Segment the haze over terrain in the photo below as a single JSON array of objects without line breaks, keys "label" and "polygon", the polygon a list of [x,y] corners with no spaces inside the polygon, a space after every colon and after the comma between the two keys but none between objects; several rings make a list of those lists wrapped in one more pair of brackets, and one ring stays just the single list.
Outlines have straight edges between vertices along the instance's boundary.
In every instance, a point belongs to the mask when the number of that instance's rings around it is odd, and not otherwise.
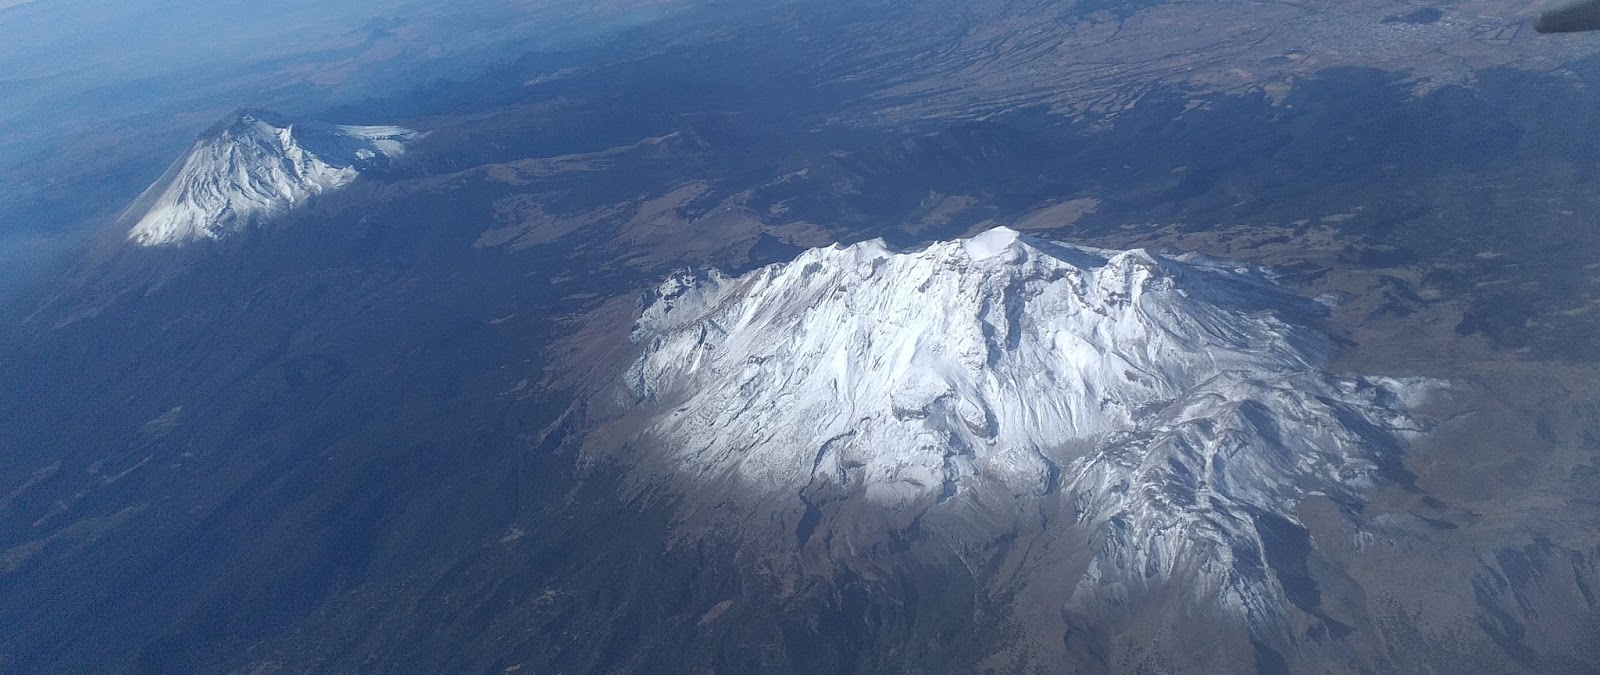
[{"label": "haze over terrain", "polygon": [[0,672],[130,672],[1592,673],[1600,667],[1600,56],[1600,41],[1534,34],[1531,2],[951,0],[280,5],[37,1],[0,9],[0,106],[0,237],[13,281],[0,314]]}]

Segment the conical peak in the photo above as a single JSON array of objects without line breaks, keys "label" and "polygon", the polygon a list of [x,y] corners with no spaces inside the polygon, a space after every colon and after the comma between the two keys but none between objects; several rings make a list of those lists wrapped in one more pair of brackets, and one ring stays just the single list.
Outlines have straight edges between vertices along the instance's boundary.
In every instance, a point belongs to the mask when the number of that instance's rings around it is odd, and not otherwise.
[{"label": "conical peak", "polygon": [[277,129],[283,129],[292,126],[292,122],[287,118],[275,112],[257,108],[240,108],[231,113],[207,130],[202,138],[213,138],[229,134],[254,133],[263,125]]},{"label": "conical peak", "polygon": [[273,112],[257,109],[240,109],[218,122],[129,211],[143,214],[129,232],[129,239],[140,246],[179,244],[200,239],[217,239],[252,223],[265,221],[318,195],[346,186],[364,169],[405,153],[406,145],[422,134],[396,126],[349,126],[293,122]]},{"label": "conical peak", "polygon": [[288,120],[276,112],[258,108],[242,108],[234,112],[234,118],[237,122],[246,123],[258,121],[277,126],[287,125]]}]

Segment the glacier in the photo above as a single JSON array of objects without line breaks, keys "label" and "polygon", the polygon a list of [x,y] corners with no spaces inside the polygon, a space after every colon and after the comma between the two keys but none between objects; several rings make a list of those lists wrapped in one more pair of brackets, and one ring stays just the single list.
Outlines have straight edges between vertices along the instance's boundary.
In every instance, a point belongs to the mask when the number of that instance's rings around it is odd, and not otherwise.
[{"label": "glacier", "polygon": [[1185,579],[1195,595],[1260,621],[1283,611],[1264,563],[1263,519],[1295,524],[1298,503],[1313,494],[1353,507],[1394,467],[1409,438],[1428,427],[1410,411],[1439,384],[1419,379],[1341,375],[1328,371],[1340,342],[1321,327],[1326,308],[1283,289],[1267,271],[1192,254],[1168,255],[1142,250],[1113,251],[1045,240],[1001,227],[973,237],[899,251],[880,240],[808,250],[793,260],[732,277],[713,271],[676,273],[647,296],[631,337],[638,354],[617,390],[618,403],[641,418],[631,444],[658,448],[685,493],[728,484],[757,495],[746,508],[779,510],[820,492],[854,495],[884,511],[937,509],[986,499],[1033,500],[1098,543],[1072,597],[1082,611],[1123,601],[1138,588],[1163,579]]},{"label": "glacier", "polygon": [[293,122],[270,112],[243,109],[211,129],[125,212],[124,219],[137,218],[127,233],[127,240],[142,246],[180,245],[201,240],[214,240],[280,214],[312,197],[349,185],[364,169],[403,155],[408,145],[422,136],[419,132],[396,126],[359,126]]}]

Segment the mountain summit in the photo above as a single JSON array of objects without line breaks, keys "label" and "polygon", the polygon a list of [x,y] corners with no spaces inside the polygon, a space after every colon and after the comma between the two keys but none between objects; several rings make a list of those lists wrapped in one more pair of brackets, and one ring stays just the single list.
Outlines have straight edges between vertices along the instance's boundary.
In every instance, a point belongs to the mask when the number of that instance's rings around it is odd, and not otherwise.
[{"label": "mountain summit", "polygon": [[[632,337],[642,352],[625,378],[624,405],[642,414],[629,447],[657,447],[692,504],[697,493],[717,492],[712,511],[734,502],[778,513],[740,513],[741,522],[787,522],[805,547],[818,523],[845,510],[948,515],[967,524],[1027,502],[1045,520],[1084,534],[1082,578],[1068,606],[1113,607],[1141,588],[1177,578],[1196,595],[1262,627],[1281,612],[1282,593],[1263,562],[1286,559],[1272,544],[1275,531],[1296,529],[1296,507],[1308,495],[1324,495],[1346,505],[1360,504],[1419,425],[1406,410],[1425,384],[1385,378],[1342,377],[1325,372],[1337,342],[1320,329],[1322,307],[1279,288],[1267,273],[1197,256],[1075,247],[998,228],[971,238],[900,252],[879,241],[817,249],[737,278],[688,274],[666,281],[647,305]],[[855,524],[835,524],[834,550],[863,550],[873,544]],[[898,518],[925,529],[933,519]]]},{"label": "mountain summit", "polygon": [[126,211],[125,217],[138,219],[128,232],[128,240],[143,246],[177,245],[206,239],[217,239],[290,209],[312,197],[348,185],[364,170],[404,154],[407,144],[421,136],[418,132],[395,126],[353,126],[316,123],[294,123],[271,112],[243,109],[212,128]]}]

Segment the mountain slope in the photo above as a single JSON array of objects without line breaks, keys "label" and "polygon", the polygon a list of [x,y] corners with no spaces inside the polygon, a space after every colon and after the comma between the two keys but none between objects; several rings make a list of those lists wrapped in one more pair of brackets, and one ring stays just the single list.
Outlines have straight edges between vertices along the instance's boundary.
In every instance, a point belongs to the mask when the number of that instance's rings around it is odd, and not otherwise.
[{"label": "mountain slope", "polygon": [[[1072,611],[1097,612],[1173,580],[1195,599],[1268,634],[1279,631],[1286,596],[1273,528],[1296,528],[1296,506],[1309,494],[1358,505],[1421,426],[1407,410],[1430,386],[1422,382],[1336,376],[1325,371],[1336,342],[1319,329],[1321,307],[1278,288],[1264,272],[1202,258],[1068,246],[1000,228],[966,240],[937,243],[918,251],[895,251],[879,241],[816,250],[738,278],[687,275],[669,280],[645,310],[632,337],[643,352],[628,373],[622,403],[639,417],[625,446],[658,448],[663,473],[640,480],[644,484],[676,483],[693,510],[726,511],[740,523],[783,523],[805,548],[820,520],[870,512],[893,514],[913,527],[941,518],[988,524],[964,529],[960,536],[1000,536],[1008,518],[1036,511],[1055,526],[1079,532],[1089,554],[1075,579],[1060,579]],[[883,532],[835,521],[829,556],[870,547]]]},{"label": "mountain slope", "polygon": [[143,246],[171,245],[218,238],[284,211],[316,195],[335,190],[352,182],[363,170],[404,154],[407,145],[421,134],[396,126],[353,126],[293,122],[264,111],[241,111],[208,132],[127,210],[125,218],[138,217],[128,233],[128,240]]}]

